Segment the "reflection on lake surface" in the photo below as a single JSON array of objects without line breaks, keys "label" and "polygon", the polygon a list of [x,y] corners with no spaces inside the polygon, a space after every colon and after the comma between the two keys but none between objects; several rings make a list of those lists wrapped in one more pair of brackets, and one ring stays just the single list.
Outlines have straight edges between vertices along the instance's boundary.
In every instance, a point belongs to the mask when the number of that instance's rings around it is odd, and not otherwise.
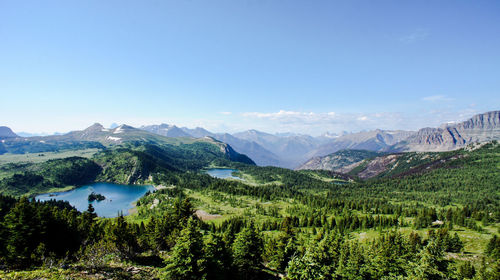
[{"label": "reflection on lake surface", "polygon": [[225,179],[228,178],[237,179],[241,180],[241,178],[237,177],[232,175],[233,172],[237,172],[239,170],[233,169],[227,169],[216,168],[212,169],[206,170],[206,173],[211,176],[217,178]]},{"label": "reflection on lake surface", "polygon": [[133,207],[132,203],[136,201],[148,191],[153,191],[155,187],[151,186],[123,185],[108,183],[95,183],[89,185],[83,186],[70,191],[65,192],[41,194],[35,197],[36,200],[45,201],[53,199],[68,201],[69,203],[80,211],[85,211],[88,207],[88,195],[93,192],[105,196],[105,200],[101,201],[93,201],[92,204],[99,217],[115,217],[119,215],[119,212],[123,212],[123,216],[129,214],[129,209]]}]

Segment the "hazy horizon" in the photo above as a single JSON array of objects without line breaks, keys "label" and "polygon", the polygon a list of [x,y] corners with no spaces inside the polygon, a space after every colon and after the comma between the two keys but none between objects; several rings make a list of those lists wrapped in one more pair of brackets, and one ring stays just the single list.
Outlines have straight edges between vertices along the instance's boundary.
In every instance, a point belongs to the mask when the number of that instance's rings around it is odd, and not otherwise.
[{"label": "hazy horizon", "polygon": [[[65,134],[74,131],[86,129],[92,125],[97,124],[103,125],[106,128],[110,128],[112,129],[121,125],[127,125],[132,126],[136,128],[141,128],[142,126],[159,125],[163,124],[172,125],[176,126],[180,128],[186,128],[190,129],[201,128],[205,129],[207,128],[199,126],[193,127],[186,126],[173,123],[167,123],[163,122],[157,123],[134,125],[127,123],[118,123],[114,122],[108,125],[102,123],[97,121],[82,128],[77,129],[73,129],[66,131],[44,132],[17,131],[13,129],[15,133],[26,135],[28,134],[30,135],[26,137],[37,136],[47,136]],[[318,134],[313,134],[303,133],[291,131],[266,131],[253,128],[247,128],[249,129],[230,131],[214,131],[207,129],[210,132],[215,133],[229,133],[233,134],[243,132],[250,130],[255,130],[266,133],[276,135],[284,134],[299,135],[308,135],[316,137],[319,136],[323,136],[327,134],[334,134],[338,135],[371,131],[382,128],[365,129],[357,130],[343,130],[338,132],[326,131],[322,133]],[[443,122],[438,125],[434,126],[426,126],[420,127],[416,129],[411,130],[407,129],[394,129],[388,128],[382,130],[393,131],[402,130],[411,131],[415,131],[422,128],[429,127],[439,127],[447,124],[451,124],[460,122],[468,119],[474,115],[455,121]]]}]

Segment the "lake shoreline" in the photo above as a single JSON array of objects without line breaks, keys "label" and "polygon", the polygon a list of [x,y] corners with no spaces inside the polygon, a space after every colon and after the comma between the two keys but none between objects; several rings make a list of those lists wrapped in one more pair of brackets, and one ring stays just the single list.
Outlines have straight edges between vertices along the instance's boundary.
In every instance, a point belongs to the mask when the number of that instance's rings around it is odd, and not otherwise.
[{"label": "lake shoreline", "polygon": [[[101,182],[94,183],[77,187],[67,188],[63,191],[59,192],[51,192],[37,195],[33,198],[40,201],[57,200],[67,201],[80,212],[86,211],[89,204],[92,204],[98,216],[106,218],[119,216],[120,214],[127,215],[133,214],[133,209],[135,206],[135,202],[145,195],[147,192],[154,191],[156,188],[152,185],[129,185]],[[95,192],[105,196],[106,200],[89,202],[88,199],[88,195],[93,192]]]},{"label": "lake shoreline", "polygon": [[233,175],[233,173],[238,172],[238,170],[237,169],[227,168],[213,168],[202,171],[206,174],[207,174],[212,177],[222,179],[242,180],[244,180],[241,178]]}]

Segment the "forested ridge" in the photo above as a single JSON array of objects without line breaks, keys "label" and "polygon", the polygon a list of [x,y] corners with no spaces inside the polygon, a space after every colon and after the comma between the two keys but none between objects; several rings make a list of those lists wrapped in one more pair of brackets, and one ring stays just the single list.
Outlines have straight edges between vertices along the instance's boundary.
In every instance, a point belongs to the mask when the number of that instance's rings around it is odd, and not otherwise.
[{"label": "forested ridge", "polygon": [[[155,145],[133,145],[101,152],[88,161],[74,158],[26,166],[10,166],[28,176],[39,176],[48,185],[66,182],[67,170],[80,170],[84,174],[92,174],[92,180],[124,182],[149,182],[169,187],[148,194],[138,201],[136,215],[103,220],[95,215],[92,206],[82,214],[64,202],[35,202],[24,197],[0,196],[0,262],[3,266],[2,278],[33,279],[37,277],[105,279],[315,279],[500,279],[500,273],[500,192],[500,144],[491,143],[479,147],[440,154],[437,161],[423,160],[420,164],[412,163],[377,178],[366,180],[326,171],[296,171],[272,167],[261,167],[235,162],[199,149],[183,150],[181,154]],[[242,180],[225,180],[213,178],[198,171],[210,165],[237,168]],[[5,181],[20,175],[14,172],[1,181],[1,188],[11,190],[18,181]],[[29,193],[31,180],[27,182],[19,192]],[[213,221],[199,214],[200,209],[213,215]],[[74,175],[75,184],[88,178]]]}]

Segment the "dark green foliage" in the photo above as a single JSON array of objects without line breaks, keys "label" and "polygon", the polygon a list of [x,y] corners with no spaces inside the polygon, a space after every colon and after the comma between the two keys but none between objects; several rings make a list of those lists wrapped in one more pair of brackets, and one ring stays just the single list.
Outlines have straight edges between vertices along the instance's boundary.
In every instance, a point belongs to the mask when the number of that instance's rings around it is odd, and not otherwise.
[{"label": "dark green foliage", "polygon": [[[98,201],[100,201],[105,200],[105,196],[104,196],[100,194],[94,193],[96,192],[91,192],[93,193],[89,194],[88,199],[89,202]],[[89,205],[91,205],[90,203]]]},{"label": "dark green foliage", "polygon": [[476,271],[473,265],[468,261],[467,261],[463,263],[458,267],[458,277],[460,277],[460,279],[471,279],[475,277]]},{"label": "dark green foliage", "polygon": [[418,263],[416,263],[414,268],[410,271],[410,275],[418,279],[428,279],[432,280],[437,279],[446,279],[448,271],[448,261],[444,257],[444,251],[438,242],[432,240],[425,248],[417,255]]},{"label": "dark green foliage", "polygon": [[197,220],[190,218],[187,223],[186,227],[181,231],[176,243],[172,250],[170,258],[166,260],[165,275],[165,279],[180,280],[194,280],[203,279],[206,273],[207,265],[205,255],[203,249],[203,238]]},{"label": "dark green foliage", "polygon": [[104,229],[105,233],[105,239],[109,241],[116,246],[117,251],[120,253],[120,257],[124,259],[132,259],[135,255],[138,250],[137,236],[135,231],[136,231],[133,224],[128,224],[125,220],[123,216],[119,216],[113,221],[106,224]]},{"label": "dark green foliage", "polygon": [[315,259],[312,251],[308,250],[304,256],[302,257],[295,256],[289,263],[287,269],[287,275],[286,279],[293,280],[323,279],[325,278],[322,272],[322,267],[317,263]]},{"label": "dark green foliage", "polygon": [[31,202],[25,198],[21,198],[9,211],[3,218],[1,223],[4,239],[0,247],[0,251],[4,253],[1,258],[5,262],[14,267],[27,267],[35,264],[39,264],[48,256],[52,256],[57,258],[61,258],[78,250],[82,242],[87,239],[91,227],[93,222],[89,222],[85,215],[81,215],[71,207],[60,207],[51,205],[51,203],[43,203]]},{"label": "dark green foliage", "polygon": [[69,157],[69,158],[50,160],[41,164],[40,169],[37,173],[49,178],[61,185],[80,185],[91,182],[96,178],[97,174],[101,171],[101,167],[94,162],[88,159],[79,157]]},{"label": "dark green foliage", "polygon": [[500,239],[497,235],[493,235],[493,236],[488,243],[486,248],[485,253],[493,258],[498,259],[496,260],[500,259]]},{"label": "dark green foliage", "polygon": [[[165,260],[164,277],[171,279],[264,279],[263,270],[270,269],[276,274],[281,273],[288,279],[454,279],[466,279],[474,276],[480,279],[498,279],[499,264],[494,261],[498,259],[499,241],[495,235],[484,250],[488,256],[483,266],[464,263],[452,257],[463,251],[464,246],[458,235],[450,230],[461,230],[465,227],[488,234],[490,229],[482,231],[479,225],[499,223],[500,219],[500,206],[498,198],[498,147],[489,145],[472,152],[449,152],[465,156],[443,162],[440,166],[405,174],[401,171],[396,178],[385,178],[340,185],[318,179],[336,175],[332,173],[296,171],[270,167],[265,168],[231,162],[218,147],[207,143],[171,145],[147,145],[137,143],[115,148],[99,153],[90,161],[74,158],[33,165],[15,165],[7,167],[22,171],[3,180],[23,189],[41,189],[71,181],[82,181],[96,163],[104,169],[98,171],[98,180],[139,183],[150,179],[169,188],[145,195],[138,203],[140,223],[127,223],[123,217],[112,219],[97,219],[91,205],[85,213],[79,213],[67,204],[53,201],[43,203],[0,196],[0,264],[21,268],[40,265],[48,259],[74,261],[78,259],[92,269],[104,266],[109,259],[133,263],[144,256]],[[191,191],[217,199],[226,205],[239,205],[242,196],[252,202],[244,214],[227,217],[222,223],[203,223],[194,216],[195,206],[205,203],[200,199],[189,200]],[[244,182],[217,179],[201,173],[200,169],[216,163],[227,164],[265,184],[248,185]],[[378,237],[361,242],[354,239],[354,235],[369,229],[381,232]],[[398,232],[398,227],[411,227],[427,230],[427,235],[415,232],[405,235]],[[148,208],[156,198],[159,202],[156,207]]]},{"label": "dark green foliage", "polygon": [[139,241],[143,247],[153,250],[155,252],[171,249],[174,245],[181,231],[189,219],[194,218],[194,210],[191,203],[188,199],[178,198],[174,200],[172,206],[162,212],[162,214],[156,217],[151,217],[148,222],[144,232]]},{"label": "dark green foliage", "polygon": [[238,271],[241,279],[255,279],[261,265],[262,257],[262,242],[260,234],[257,231],[252,223],[237,234],[232,245],[233,259],[233,265]]},{"label": "dark green foliage", "polygon": [[463,248],[463,244],[459,237],[457,233],[454,234],[453,237],[449,235],[447,228],[443,228],[435,231],[434,230],[430,230],[428,234],[429,235],[429,239],[434,241],[446,252],[452,252],[456,253],[460,252]]},{"label": "dark green foliage", "polygon": [[205,263],[206,271],[206,279],[210,280],[212,279],[217,280],[227,279],[231,279],[231,274],[232,258],[230,250],[229,251],[228,246],[220,235],[211,233],[213,234],[209,234],[205,241],[204,248],[204,256],[206,260],[206,265]]},{"label": "dark green foliage", "polygon": [[20,195],[28,193],[32,194],[46,191],[52,188],[61,188],[70,185],[76,186],[91,182],[93,181],[101,170],[100,166],[91,160],[79,157],[71,157],[69,158],[51,160],[42,163],[29,165],[23,168],[25,171],[21,173],[17,173],[0,181],[0,193],[15,195]]},{"label": "dark green foliage", "polygon": [[269,262],[269,266],[280,271],[285,271],[288,264],[298,250],[298,244],[295,234],[289,231],[287,232],[282,232],[275,238],[268,240],[265,244],[264,253],[265,259]]}]

